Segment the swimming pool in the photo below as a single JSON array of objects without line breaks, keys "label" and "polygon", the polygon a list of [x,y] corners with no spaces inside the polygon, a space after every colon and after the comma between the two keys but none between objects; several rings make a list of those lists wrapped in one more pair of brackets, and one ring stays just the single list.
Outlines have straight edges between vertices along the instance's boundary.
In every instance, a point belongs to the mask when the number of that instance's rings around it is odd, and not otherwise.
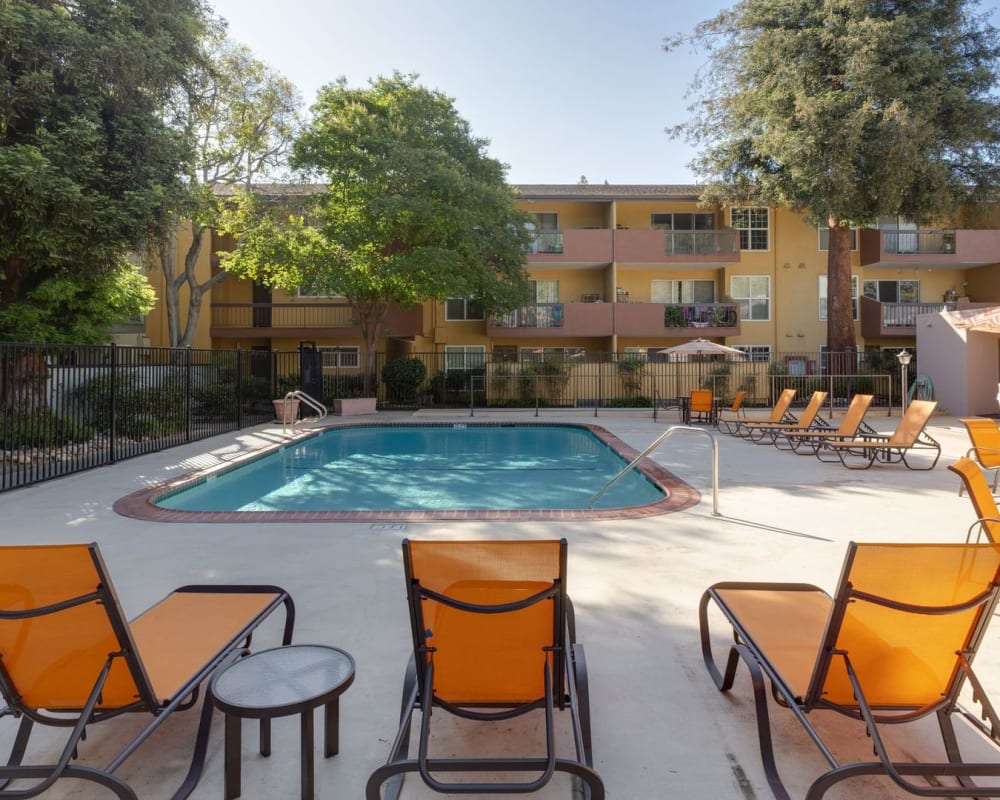
[{"label": "swimming pool", "polygon": [[370,424],[335,426],[278,448],[225,471],[191,476],[180,482],[137,493],[116,503],[116,510],[128,516],[186,521],[295,520],[510,518],[588,518],[634,516],[664,513],[696,502],[697,493],[648,460],[628,473],[590,508],[591,499],[634,457],[636,452],[596,425],[482,423]]}]

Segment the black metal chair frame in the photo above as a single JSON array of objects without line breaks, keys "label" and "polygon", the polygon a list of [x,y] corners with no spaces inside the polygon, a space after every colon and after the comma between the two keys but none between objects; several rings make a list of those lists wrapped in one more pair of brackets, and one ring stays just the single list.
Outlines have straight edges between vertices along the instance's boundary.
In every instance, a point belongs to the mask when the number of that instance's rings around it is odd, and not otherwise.
[{"label": "black metal chair frame", "polygon": [[[717,592],[727,589],[753,589],[827,593],[812,584],[726,582],[713,585],[702,596],[699,607],[700,636],[704,663],[719,691],[731,690],[740,660],[747,666],[752,683],[761,758],[768,784],[777,800],[791,800],[778,771],[769,721],[767,681],[776,704],[792,711],[831,768],[810,784],[804,800],[820,800],[836,783],[861,775],[885,775],[907,792],[924,797],[1000,797],[1000,784],[985,786],[975,784],[971,778],[989,776],[1000,778],[1000,763],[964,763],[952,718],[956,713],[980,734],[1000,749],[1000,717],[970,665],[997,605],[999,588],[995,581],[986,591],[962,605],[930,607],[914,606],[854,590],[846,579],[832,602],[825,638],[818,650],[811,686],[805,697],[795,694]],[[914,709],[879,710],[870,704],[847,653],[834,648],[847,605],[859,599],[893,609],[925,614],[948,614],[979,608],[977,620],[965,650],[956,654],[958,663],[949,691],[937,703]],[[936,715],[948,762],[899,762],[892,759],[879,726],[909,722],[932,714]],[[807,715],[823,708],[863,722],[877,760],[841,763]],[[857,702],[855,709],[824,701],[821,680],[835,659],[843,661]],[[708,611],[711,602],[722,612],[733,629],[733,639],[724,670],[720,670],[712,650]],[[973,700],[981,707],[978,715],[960,705],[958,698],[966,679],[973,689]],[[846,576],[856,546],[852,541],[844,564]],[[941,785],[939,777],[951,777],[957,780],[958,786]],[[921,786],[908,779],[912,775],[929,780]]]},{"label": "black metal chair frame", "polygon": [[[385,800],[398,799],[406,773],[418,772],[427,786],[440,793],[530,793],[543,788],[557,771],[568,773],[582,782],[586,799],[603,800],[605,792],[601,778],[593,768],[588,680],[583,646],[576,642],[575,615],[565,589],[567,542],[561,540],[560,573],[550,587],[520,601],[502,605],[480,605],[463,602],[426,589],[413,574],[405,540],[403,549],[414,651],[405,671],[399,727],[386,763],[371,774],[366,787],[366,800],[380,800],[382,785],[386,784]],[[552,668],[545,664],[545,695],[534,701],[495,711],[476,710],[484,707],[457,706],[434,696],[434,648],[426,647],[422,607],[425,597],[469,613],[500,614],[519,610],[548,600],[553,603],[555,637],[550,648]],[[432,758],[428,756],[431,716],[435,707],[462,718],[477,721],[503,721],[541,708],[545,712],[546,756],[534,758]],[[538,772],[537,778],[522,782],[445,782],[434,777],[434,772]],[[554,710],[571,712],[576,759],[557,757],[555,751]],[[421,711],[416,758],[408,757],[414,712]]]},{"label": "black metal chair frame", "polygon": [[[838,460],[848,469],[869,469],[876,463],[888,465],[901,463],[908,469],[918,471],[932,470],[936,465],[941,455],[941,445],[922,429],[912,444],[903,446],[889,444],[892,435],[862,432],[850,440],[828,440],[823,442],[815,454],[819,460],[833,464]],[[912,452],[924,452],[934,450],[934,458],[928,466],[918,466],[910,463],[906,456]],[[830,453],[836,454],[837,458],[823,456]],[[856,440],[862,446],[850,447]]]},{"label": "black metal chair frame", "polygon": [[[0,611],[0,620],[30,620],[90,603],[102,606],[115,633],[115,650],[108,653],[103,669],[96,675],[87,702],[80,709],[40,709],[24,705],[17,687],[0,657],[0,690],[7,705],[0,710],[0,717],[11,716],[21,720],[6,765],[0,765],[0,798],[29,798],[39,796],[62,778],[84,779],[104,786],[122,800],[138,800],[135,791],[114,773],[174,711],[192,708],[198,703],[202,684],[214,674],[249,652],[253,632],[277,607],[285,605],[283,644],[291,643],[295,617],[294,603],[286,591],[279,587],[267,585],[187,585],[176,589],[174,593],[274,593],[276,598],[227,642],[167,701],[160,703],[147,676],[97,545],[92,543],[89,548],[98,581],[93,592],[46,606],[19,611]],[[149,713],[153,718],[126,747],[103,768],[70,763],[77,759],[79,744],[86,736],[86,726],[135,712]],[[53,764],[22,764],[35,723],[72,729],[59,757]],[[188,797],[199,781],[205,762],[213,708],[209,697],[203,699],[191,762],[183,782],[171,797],[176,800]],[[99,708],[102,690],[116,659],[124,659],[140,698],[129,706],[104,710]],[[7,788],[14,780],[35,780],[33,785],[18,789]]]}]

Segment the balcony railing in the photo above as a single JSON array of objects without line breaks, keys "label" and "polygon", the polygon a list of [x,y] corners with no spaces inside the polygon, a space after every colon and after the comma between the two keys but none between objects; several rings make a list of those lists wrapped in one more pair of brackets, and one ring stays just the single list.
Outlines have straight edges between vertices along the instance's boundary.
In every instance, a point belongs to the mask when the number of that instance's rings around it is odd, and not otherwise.
[{"label": "balcony railing", "polygon": [[664,304],[663,323],[665,327],[724,328],[736,328],[739,323],[737,306],[733,304],[719,303],[707,303],[703,304]]},{"label": "balcony railing", "polygon": [[562,231],[547,231],[535,234],[535,237],[528,250],[528,254],[562,254],[564,246]]},{"label": "balcony railing", "polygon": [[664,231],[664,251],[667,256],[686,255],[713,255],[722,254],[735,255],[738,250],[735,230],[705,230],[701,231]]},{"label": "balcony railing", "polygon": [[883,303],[868,297],[860,298],[861,334],[866,337],[916,335],[916,317],[925,314],[934,314],[955,309],[957,304],[950,302],[906,303]]},{"label": "balcony railing", "polygon": [[348,328],[354,325],[354,317],[350,303],[212,303],[212,326],[218,328]]},{"label": "balcony railing", "polygon": [[951,254],[955,252],[956,237],[954,230],[885,230],[883,234],[883,249],[886,254]]},{"label": "balcony railing", "polygon": [[525,306],[495,319],[495,324],[508,328],[562,328],[564,323],[564,307],[562,303],[546,303]]}]

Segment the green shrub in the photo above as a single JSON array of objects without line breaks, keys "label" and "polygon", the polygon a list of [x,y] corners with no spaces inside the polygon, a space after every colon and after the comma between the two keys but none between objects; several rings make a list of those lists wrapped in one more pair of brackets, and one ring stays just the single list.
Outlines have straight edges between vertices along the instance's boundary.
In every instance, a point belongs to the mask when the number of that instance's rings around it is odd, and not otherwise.
[{"label": "green shrub", "polygon": [[9,410],[0,415],[0,445],[5,449],[42,447],[55,446],[90,440],[94,434],[93,428],[83,420],[70,420],[58,417],[45,407],[29,413],[14,412]]},{"label": "green shrub", "polygon": [[389,397],[396,401],[411,402],[415,400],[419,388],[425,379],[427,372],[426,367],[421,360],[412,358],[396,358],[387,362],[383,368],[381,378]]}]

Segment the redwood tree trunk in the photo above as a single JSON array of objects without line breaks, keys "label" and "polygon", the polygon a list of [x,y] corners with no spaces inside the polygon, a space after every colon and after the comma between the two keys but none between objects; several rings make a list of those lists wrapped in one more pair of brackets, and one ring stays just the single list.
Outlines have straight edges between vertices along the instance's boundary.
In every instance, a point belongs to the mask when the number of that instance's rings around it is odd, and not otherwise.
[{"label": "redwood tree trunk", "polygon": [[856,341],[853,309],[850,252],[850,227],[841,224],[838,219],[831,217],[829,221],[828,269],[827,290],[827,346],[830,359],[829,369],[836,374],[852,374],[856,363]]}]

